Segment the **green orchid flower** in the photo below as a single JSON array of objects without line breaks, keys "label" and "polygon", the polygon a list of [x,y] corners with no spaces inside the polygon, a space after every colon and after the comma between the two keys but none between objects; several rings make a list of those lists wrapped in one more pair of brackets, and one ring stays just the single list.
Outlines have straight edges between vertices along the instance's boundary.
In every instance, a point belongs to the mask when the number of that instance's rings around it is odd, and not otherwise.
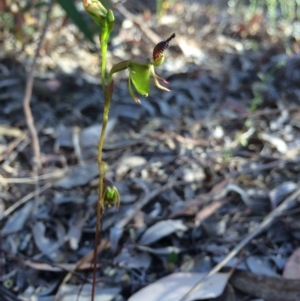
[{"label": "green orchid flower", "polygon": [[121,62],[113,66],[109,74],[108,81],[111,82],[112,80],[112,75],[117,72],[127,69],[129,69],[129,75],[128,84],[129,92],[132,98],[138,103],[140,103],[139,98],[134,94],[132,86],[133,85],[136,91],[143,96],[147,97],[149,93],[150,87],[150,75],[152,76],[155,84],[159,89],[169,92],[170,90],[159,83],[161,81],[167,84],[167,81],[157,75],[154,68],[156,66],[160,66],[164,61],[164,51],[168,48],[170,40],[172,40],[175,36],[174,32],[168,39],[159,43],[154,47],[153,54],[153,60],[139,60],[141,61],[133,60],[129,60]]},{"label": "green orchid flower", "polygon": [[115,206],[118,210],[120,205],[121,199],[118,190],[109,179],[105,178],[104,177],[103,185],[104,183],[103,191],[103,195],[104,205],[110,208],[114,206]]},{"label": "green orchid flower", "polygon": [[168,47],[169,43],[175,36],[175,34],[171,35],[168,39],[157,44],[153,51],[153,59],[140,61],[124,61],[114,65],[107,77],[106,70],[106,64],[108,43],[110,35],[114,27],[114,15],[112,11],[105,8],[99,0],[81,0],[85,9],[91,17],[100,27],[99,33],[99,37],[101,49],[101,76],[102,90],[104,102],[101,132],[98,147],[98,156],[97,156],[99,175],[99,187],[98,200],[96,214],[97,215],[95,237],[93,263],[93,282],[91,296],[91,300],[95,301],[96,272],[98,249],[99,240],[101,232],[101,216],[104,212],[105,207],[110,207],[114,206],[119,208],[121,199],[118,191],[111,181],[106,178],[107,164],[102,161],[102,155],[106,129],[109,117],[109,112],[112,99],[114,82],[112,79],[114,73],[127,69],[129,70],[129,78],[128,82],[129,92],[131,96],[136,102],[141,103],[133,91],[133,86],[138,93],[144,96],[148,96],[150,85],[150,77],[152,77],[156,86],[161,90],[169,91],[166,87],[162,86],[158,81],[167,82],[156,74],[154,68],[161,65],[164,60],[164,50]]}]

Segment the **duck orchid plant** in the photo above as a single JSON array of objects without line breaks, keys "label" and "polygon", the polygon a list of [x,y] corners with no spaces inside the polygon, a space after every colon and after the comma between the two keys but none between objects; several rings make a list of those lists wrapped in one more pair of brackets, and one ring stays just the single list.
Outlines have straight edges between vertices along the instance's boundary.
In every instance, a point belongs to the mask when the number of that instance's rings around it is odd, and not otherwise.
[{"label": "duck orchid plant", "polygon": [[99,37],[101,48],[101,72],[102,88],[104,100],[104,104],[102,124],[102,128],[98,145],[99,188],[97,208],[97,217],[93,266],[94,264],[93,283],[92,300],[94,300],[95,285],[96,277],[97,249],[101,228],[101,215],[104,211],[104,207],[110,207],[114,206],[118,208],[121,200],[119,192],[112,182],[105,177],[107,168],[107,164],[102,161],[102,153],[104,142],[105,133],[109,115],[110,106],[112,98],[114,81],[113,80],[113,74],[127,69],[129,70],[128,87],[129,93],[135,102],[140,103],[139,99],[134,92],[133,86],[137,93],[143,96],[148,96],[150,88],[150,77],[152,77],[156,86],[160,89],[166,91],[170,91],[158,82],[168,83],[156,74],[154,68],[161,65],[164,61],[164,52],[168,47],[171,40],[175,37],[174,33],[166,40],[159,43],[154,47],[152,59],[143,59],[139,61],[133,60],[129,60],[123,61],[113,66],[106,77],[106,59],[108,43],[110,35],[114,27],[114,15],[112,10],[107,10],[99,0],[82,0],[84,8],[94,21],[98,24],[100,32]]}]

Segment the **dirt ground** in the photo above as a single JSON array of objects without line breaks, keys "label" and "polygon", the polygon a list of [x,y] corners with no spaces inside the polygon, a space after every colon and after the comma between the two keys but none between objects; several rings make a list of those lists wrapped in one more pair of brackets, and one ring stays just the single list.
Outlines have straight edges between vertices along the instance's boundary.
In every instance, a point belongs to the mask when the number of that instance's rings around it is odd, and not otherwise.
[{"label": "dirt ground", "polygon": [[[116,18],[115,27],[109,47],[108,70],[118,62],[139,57],[149,58],[155,44],[176,32],[176,38],[171,41],[164,64],[155,71],[168,81],[171,92],[160,91],[152,84],[148,98],[141,96],[140,106],[133,101],[128,92],[128,72],[117,73],[103,157],[109,167],[107,174],[121,194],[121,205],[118,211],[114,208],[107,209],[103,217],[101,242],[99,246],[96,299],[104,301],[167,300],[154,294],[171,283],[156,283],[167,275],[184,277],[173,281],[186,292],[193,286],[184,282],[189,276],[195,282],[227,258],[217,276],[226,275],[222,280],[214,279],[208,293],[188,300],[241,300],[290,301],[300,300],[300,233],[299,212],[300,190],[299,186],[300,152],[300,21],[272,23],[261,10],[246,18],[247,7],[229,8],[226,1],[214,5],[196,1],[169,1],[158,19],[153,1],[128,1],[122,6],[113,6]],[[94,244],[98,179],[97,148],[102,118],[103,100],[99,77],[99,41],[94,45],[85,39],[74,24],[66,18],[59,6],[55,3],[35,71],[31,105],[40,144],[42,165],[38,182],[39,196],[34,175],[32,140],[28,130],[22,104],[28,72],[45,18],[45,10],[36,8],[24,15],[20,27],[10,31],[2,18],[0,41],[0,293],[0,301],[23,300],[51,301],[56,300],[89,300],[92,274],[90,259]],[[142,288],[149,288],[144,292],[136,293]],[[171,300],[182,300],[178,295]]]}]

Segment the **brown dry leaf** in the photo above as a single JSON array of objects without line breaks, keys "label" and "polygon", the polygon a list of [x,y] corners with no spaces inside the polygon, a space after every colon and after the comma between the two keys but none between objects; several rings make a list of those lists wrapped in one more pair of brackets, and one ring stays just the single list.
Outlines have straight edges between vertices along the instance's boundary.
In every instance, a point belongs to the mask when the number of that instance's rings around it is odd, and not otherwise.
[{"label": "brown dry leaf", "polygon": [[300,280],[300,248],[298,248],[289,258],[284,268],[283,275],[284,278],[289,279],[295,279]]},{"label": "brown dry leaf", "polygon": [[[84,263],[82,264],[78,267],[76,263],[62,263],[50,264],[38,262],[28,261],[29,260],[21,262],[24,264],[24,265],[36,270],[45,271],[56,272],[69,271],[71,272],[77,269],[78,270],[90,270],[92,264],[88,263]],[[97,268],[100,267],[100,263],[99,265],[98,263]]]},{"label": "brown dry leaf", "polygon": [[217,200],[206,206],[198,212],[195,218],[195,222],[198,223],[204,220],[210,216],[223,206],[225,204],[228,202],[228,198],[223,198],[225,199]]},{"label": "brown dry leaf", "polygon": [[234,287],[241,291],[253,296],[264,299],[266,301],[293,301],[300,300],[300,281],[296,280],[288,280],[286,279],[267,276],[255,275],[248,272],[236,271],[232,276],[230,280]]},{"label": "brown dry leaf", "polygon": [[210,192],[206,194],[201,194],[195,198],[184,203],[183,207],[182,207],[175,211],[170,215],[170,218],[172,218],[183,215],[196,215],[202,205],[207,202],[214,202],[225,197],[228,191],[228,187],[229,185],[228,181],[225,180],[221,182],[217,184],[216,184]]},{"label": "brown dry leaf", "polygon": [[[179,301],[186,293],[192,289],[194,285],[201,281],[201,279],[207,274],[203,273],[185,273],[181,272],[179,273],[175,273],[158,280],[144,288],[139,291],[129,298],[128,301]],[[187,301],[200,300],[211,298],[216,298],[222,294],[230,277],[230,273],[218,273],[204,280],[201,286],[192,296],[187,299]]]}]

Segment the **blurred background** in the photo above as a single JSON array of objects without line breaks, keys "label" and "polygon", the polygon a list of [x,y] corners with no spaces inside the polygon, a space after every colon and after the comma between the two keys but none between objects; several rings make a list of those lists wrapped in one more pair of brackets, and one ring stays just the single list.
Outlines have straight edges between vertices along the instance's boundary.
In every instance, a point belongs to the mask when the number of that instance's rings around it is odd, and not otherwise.
[{"label": "blurred background", "polygon": [[[120,210],[107,209],[103,221],[102,248],[99,253],[99,268],[97,277],[102,288],[96,292],[99,300],[126,300],[140,289],[167,275],[179,272],[207,272],[222,259],[299,185],[300,137],[300,1],[222,0],[218,1],[136,0],[105,0],[104,5],[114,11],[116,21],[109,45],[107,71],[119,61],[151,57],[154,46],[176,32],[176,38],[171,41],[164,64],[156,69],[157,74],[166,79],[171,92],[160,91],[152,84],[148,98],[140,97],[141,105],[135,104],[128,92],[128,71],[116,74],[114,92],[103,158],[109,165],[108,175],[119,189],[122,200]],[[54,1],[45,37],[37,60],[31,105],[40,142],[42,162],[39,199],[34,201],[34,180],[32,170],[32,148],[22,104],[26,80],[45,21],[49,2],[29,0],[0,0],[0,299],[51,301],[58,295],[63,300],[84,300],[85,288],[89,293],[91,274],[89,263],[74,274],[68,284],[61,284],[68,271],[74,270],[76,263],[93,249],[98,175],[96,160],[98,139],[101,127],[103,101],[99,74],[100,64],[97,26],[84,10],[81,1]],[[263,234],[255,239],[245,248],[238,268],[259,275],[299,279],[299,274],[291,272],[291,266],[297,265],[293,254],[299,249],[299,210],[295,204],[294,210],[282,216]],[[276,300],[266,296],[258,281],[252,294],[246,286],[225,282],[226,289],[210,300]],[[269,280],[267,290],[279,293],[283,288]],[[135,212],[128,220],[128,212]],[[226,268],[235,266],[232,262]]]}]

